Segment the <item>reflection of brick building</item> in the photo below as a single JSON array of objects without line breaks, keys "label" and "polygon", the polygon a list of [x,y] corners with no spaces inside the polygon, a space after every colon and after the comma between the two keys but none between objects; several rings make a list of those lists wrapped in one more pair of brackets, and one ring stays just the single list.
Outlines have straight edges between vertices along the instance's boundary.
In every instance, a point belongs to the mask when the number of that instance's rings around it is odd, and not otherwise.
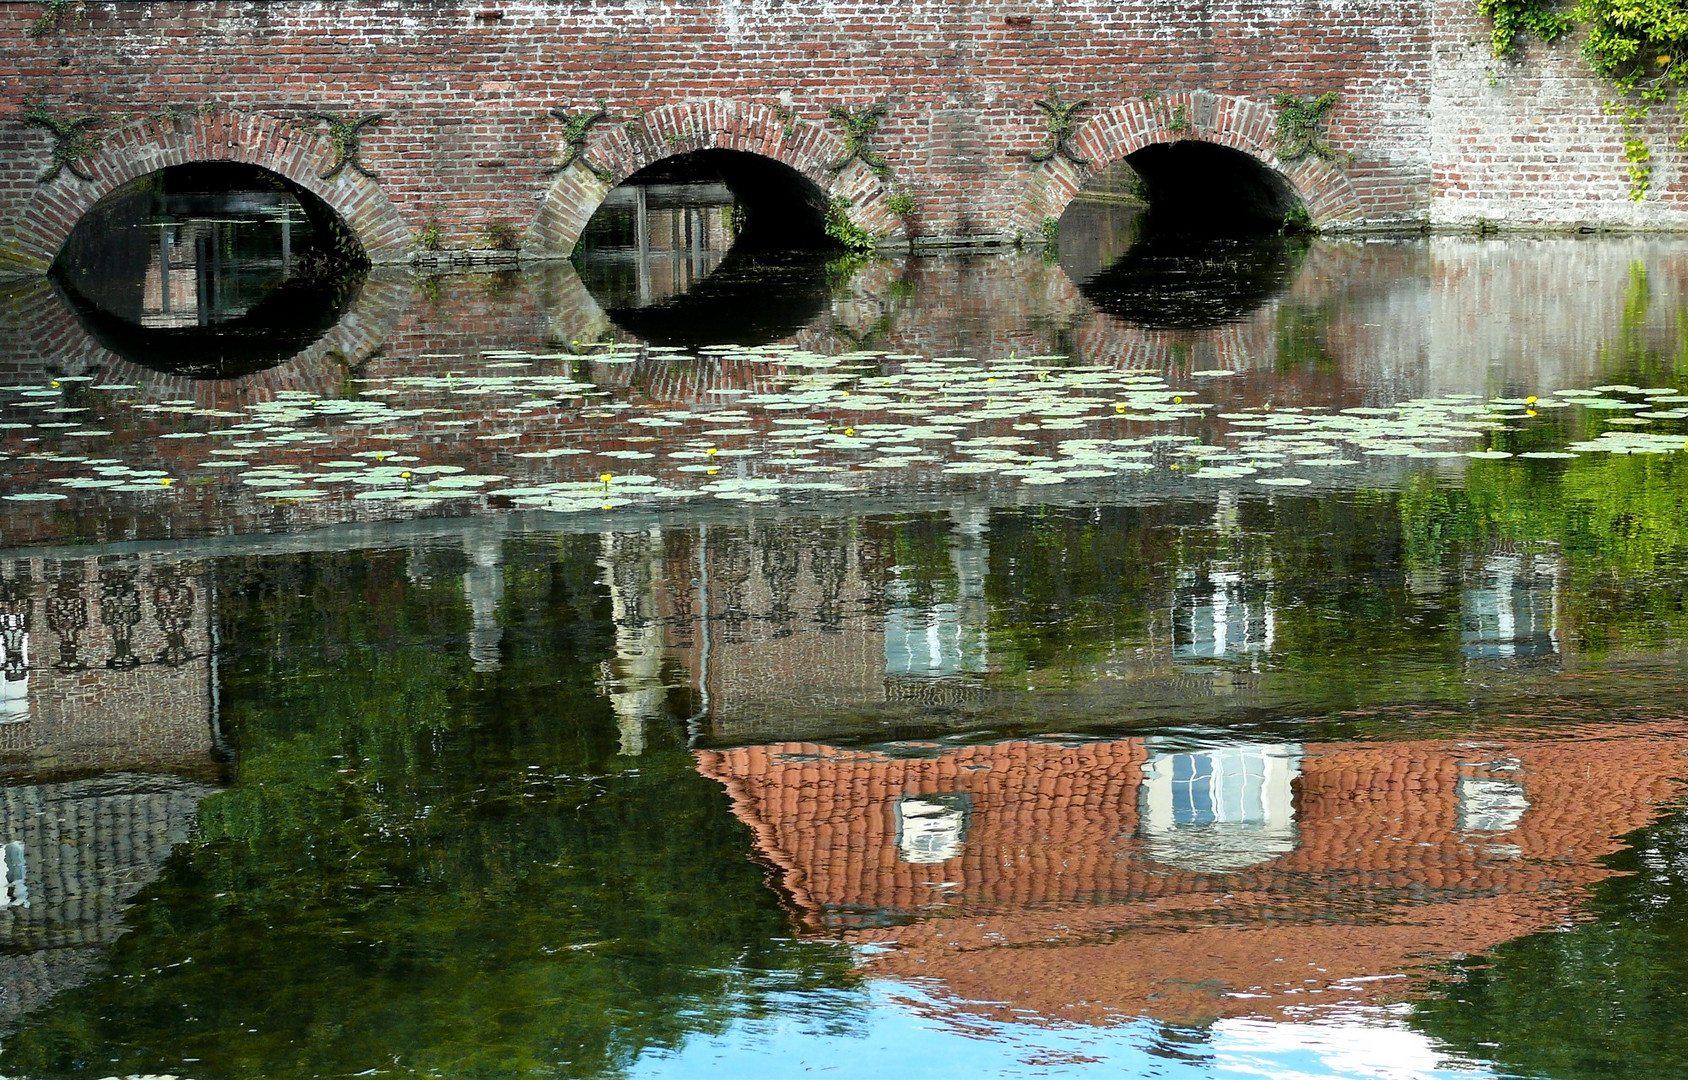
[{"label": "reflection of brick building", "polygon": [[770,524],[749,528],[707,526],[691,532],[604,533],[602,564],[617,628],[616,659],[605,663],[606,689],[626,727],[660,718],[667,691],[685,689],[715,735],[737,738],[819,713],[842,718],[897,702],[976,694],[988,657],[984,585],[989,563],[985,513],[957,511],[950,523],[948,567],[933,595],[916,595],[882,531],[847,522]]},{"label": "reflection of brick building", "polygon": [[1648,824],[1678,792],[1679,750],[1688,746],[1688,725],[1641,732],[1615,725],[1576,728],[1551,739],[1187,747],[1148,738],[1074,744],[1031,742],[914,750],[910,757],[797,743],[698,752],[701,771],[723,783],[806,928],[860,944],[897,943],[872,961],[874,970],[900,978],[939,978],[956,997],[1077,1021],[1137,1014],[1182,1021],[1379,996],[1405,986],[1393,977],[1429,962],[1483,949],[1571,917],[1580,887],[1612,873],[1598,860],[1620,847],[1613,837]]},{"label": "reflection of brick building", "polygon": [[[619,674],[624,694],[634,688],[630,633],[646,648],[642,624],[660,628],[661,643],[650,642],[672,661],[717,728],[815,709],[850,709],[885,699],[884,580],[891,559],[875,551],[876,539],[842,523],[802,542],[782,530],[705,529],[671,537],[617,534],[607,541],[609,577],[617,604]],[[629,570],[647,547],[651,561],[641,575]]]},{"label": "reflection of brick building", "polygon": [[209,587],[195,566],[162,557],[110,556],[94,559],[17,559],[0,566],[0,776],[207,763],[214,748],[216,696]]},{"label": "reflection of brick building", "polygon": [[[215,789],[206,783],[131,770],[208,767],[216,747],[216,683],[210,583],[197,564],[163,556],[107,555],[79,559],[32,557],[0,561],[0,775],[13,781],[0,788],[0,1031],[11,1030],[22,1016],[98,973],[109,945],[124,931],[122,914],[130,898],[156,878],[174,846],[188,839],[199,801]],[[38,782],[39,777],[87,777]]]}]

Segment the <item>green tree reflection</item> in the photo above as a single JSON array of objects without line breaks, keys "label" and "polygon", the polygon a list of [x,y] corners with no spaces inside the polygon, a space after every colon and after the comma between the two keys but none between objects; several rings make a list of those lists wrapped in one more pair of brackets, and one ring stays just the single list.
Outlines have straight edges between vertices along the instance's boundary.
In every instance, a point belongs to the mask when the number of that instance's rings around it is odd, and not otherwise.
[{"label": "green tree reflection", "polygon": [[468,619],[452,554],[436,557],[432,580],[407,579],[404,555],[353,553],[222,566],[223,635],[237,650],[225,673],[226,722],[240,744],[235,787],[202,803],[201,830],[133,911],[104,978],[64,995],[5,1045],[0,1072],[36,1076],[177,1072],[202,1077],[346,1075],[597,1076],[616,1073],[643,1053],[766,1010],[777,991],[850,984],[848,957],[824,944],[799,944],[721,790],[697,775],[690,755],[673,739],[638,758],[617,757],[616,727],[590,680],[609,641],[608,607],[595,584],[595,537],[509,551],[503,579],[507,617],[502,671],[475,673],[463,648]]},{"label": "green tree reflection", "polygon": [[1569,1080],[1664,1080],[1688,1075],[1688,816],[1678,813],[1628,838],[1631,846],[1610,860],[1615,868],[1630,874],[1599,883],[1587,908],[1588,921],[1516,940],[1455,967],[1453,982],[1438,987],[1411,1014],[1412,1023],[1456,1052],[1497,1063],[1510,1075]]}]

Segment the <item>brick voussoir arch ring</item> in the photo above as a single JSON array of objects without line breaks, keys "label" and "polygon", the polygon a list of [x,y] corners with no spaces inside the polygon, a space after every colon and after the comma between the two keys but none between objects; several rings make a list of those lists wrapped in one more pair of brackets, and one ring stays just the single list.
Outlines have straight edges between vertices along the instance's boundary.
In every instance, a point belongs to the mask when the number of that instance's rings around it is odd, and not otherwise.
[{"label": "brick voussoir arch ring", "polygon": [[858,161],[835,173],[827,167],[845,155],[844,142],[829,130],[827,122],[806,122],[791,128],[790,116],[768,106],[735,99],[709,99],[662,106],[625,123],[608,122],[592,129],[582,160],[557,174],[524,237],[523,254],[567,258],[591,217],[612,189],[637,172],[667,157],[709,149],[741,151],[782,163],[811,182],[830,198],[848,199],[850,220],[883,242],[894,246],[907,241],[902,221],[887,205],[887,186]]},{"label": "brick voussoir arch ring", "polygon": [[[1313,222],[1322,225],[1361,215],[1361,204],[1345,173],[1330,163],[1311,157],[1285,163],[1276,155],[1277,110],[1267,102],[1198,90],[1168,93],[1149,101],[1135,101],[1081,116],[1078,131],[1071,146],[1098,171],[1151,144],[1190,140],[1210,142],[1243,152],[1284,177],[1302,199]],[[1035,174],[1023,207],[1023,226],[1034,232],[1044,218],[1059,218],[1090,174],[1058,158]],[[1175,132],[1170,127],[1177,116],[1187,125]]]},{"label": "brick voussoir arch ring", "polygon": [[79,163],[94,178],[91,182],[74,177],[67,169],[53,182],[40,186],[17,223],[19,248],[45,269],[83,215],[105,196],[130,182],[170,166],[210,162],[236,162],[261,167],[312,193],[346,222],[374,263],[408,262],[412,246],[410,229],[375,181],[344,170],[333,181],[320,178],[334,163],[333,147],[325,137],[287,118],[266,114],[217,113],[171,121],[143,120],[106,132],[98,151]]}]

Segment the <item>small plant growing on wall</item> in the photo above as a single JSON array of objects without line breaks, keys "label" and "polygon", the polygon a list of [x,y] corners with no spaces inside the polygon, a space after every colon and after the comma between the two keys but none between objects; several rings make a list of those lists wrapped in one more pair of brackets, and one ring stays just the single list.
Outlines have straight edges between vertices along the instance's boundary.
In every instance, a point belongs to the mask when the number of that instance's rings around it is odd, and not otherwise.
[{"label": "small plant growing on wall", "polygon": [[834,196],[829,204],[824,227],[825,233],[842,247],[851,252],[865,253],[873,250],[875,245],[872,235],[850,219],[849,212],[853,204],[849,199],[842,196]]},{"label": "small plant growing on wall", "polygon": [[1040,236],[1042,247],[1042,259],[1047,264],[1052,264],[1059,260],[1059,219],[1052,217],[1045,217],[1040,224]]},{"label": "small plant growing on wall", "polygon": [[1318,232],[1304,203],[1298,198],[1286,213],[1281,231],[1286,236],[1314,235]]},{"label": "small plant growing on wall", "polygon": [[59,28],[73,12],[80,18],[86,11],[86,3],[81,0],[44,0],[42,12],[29,28],[29,36],[38,38],[46,35]]},{"label": "small plant growing on wall", "polygon": [[790,141],[805,126],[794,110],[782,104],[774,106],[773,111],[775,116],[781,123],[781,135],[782,141]]},{"label": "small plant growing on wall", "polygon": [[443,231],[437,217],[430,217],[418,235],[418,244],[424,251],[439,251],[443,243]]},{"label": "small plant growing on wall", "polygon": [[481,230],[484,247],[491,250],[508,251],[518,250],[519,244],[518,232],[513,224],[500,218],[486,223]]},{"label": "small plant growing on wall", "polygon": [[886,203],[887,207],[892,213],[905,218],[913,214],[916,204],[914,197],[906,191],[897,191],[888,196]]}]

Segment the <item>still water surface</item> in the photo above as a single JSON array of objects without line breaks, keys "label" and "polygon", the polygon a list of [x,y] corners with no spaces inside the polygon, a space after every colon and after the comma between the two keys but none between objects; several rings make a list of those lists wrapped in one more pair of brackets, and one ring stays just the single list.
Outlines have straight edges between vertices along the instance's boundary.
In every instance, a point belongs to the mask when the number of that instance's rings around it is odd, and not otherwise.
[{"label": "still water surface", "polygon": [[594,265],[432,278],[373,271],[324,336],[266,369],[210,380],[123,351],[38,285],[6,293],[0,426],[0,820],[4,820],[0,1072],[9,1076],[676,1076],[823,1071],[839,1076],[1668,1077],[1686,1070],[1688,483],[1682,462],[1685,244],[1644,240],[1285,242],[1176,247],[1068,241],[1063,259],[757,260],[721,251],[722,213],[689,197],[646,202],[647,228]]}]

